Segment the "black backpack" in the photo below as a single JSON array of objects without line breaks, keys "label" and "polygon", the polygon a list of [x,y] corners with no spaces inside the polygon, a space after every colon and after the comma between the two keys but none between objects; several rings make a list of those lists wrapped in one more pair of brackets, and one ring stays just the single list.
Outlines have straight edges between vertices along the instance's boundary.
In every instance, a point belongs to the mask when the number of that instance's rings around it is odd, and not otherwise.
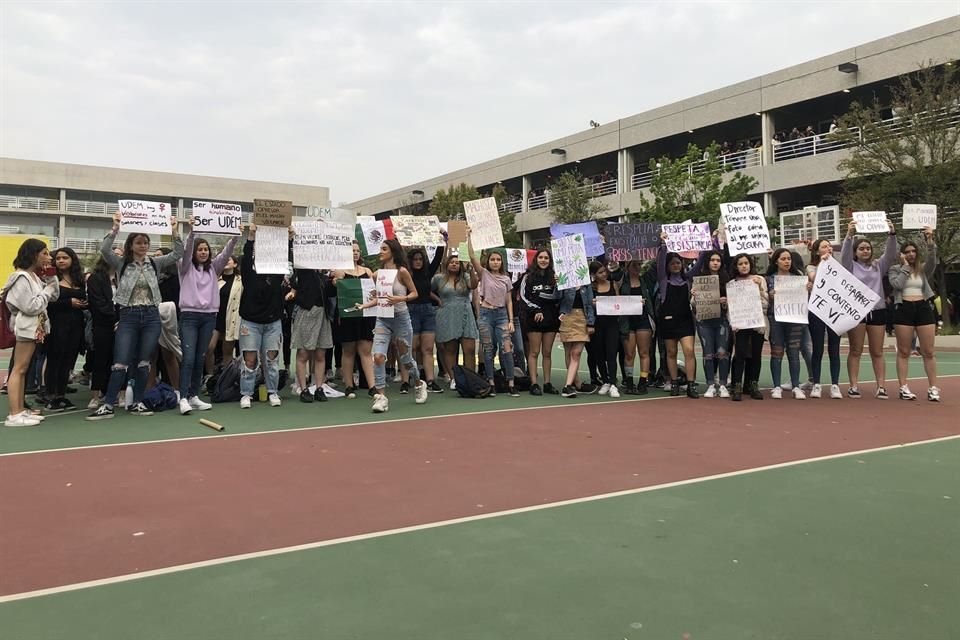
[{"label": "black backpack", "polygon": [[237,357],[225,364],[217,375],[210,391],[210,398],[213,403],[235,402],[240,400],[241,395],[240,390],[240,382],[241,368],[243,364],[242,358]]},{"label": "black backpack", "polygon": [[487,380],[476,373],[459,365],[454,365],[453,370],[453,374],[457,392],[461,397],[468,398],[484,398],[488,397],[491,391],[491,387]]}]

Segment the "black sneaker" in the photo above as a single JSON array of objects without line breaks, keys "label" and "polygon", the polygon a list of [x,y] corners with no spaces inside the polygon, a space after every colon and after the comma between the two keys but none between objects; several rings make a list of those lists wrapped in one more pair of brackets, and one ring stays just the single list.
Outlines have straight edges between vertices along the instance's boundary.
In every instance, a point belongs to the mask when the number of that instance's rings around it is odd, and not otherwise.
[{"label": "black sneaker", "polygon": [[443,393],[444,389],[441,386],[440,387],[434,379],[427,384],[427,388],[428,392],[435,393]]},{"label": "black sneaker", "polygon": [[408,383],[406,382],[402,382],[400,388],[400,393],[403,394],[408,394],[410,388]]},{"label": "black sneaker", "polygon": [[589,395],[597,393],[600,387],[591,383],[582,383],[577,392]]},{"label": "black sneaker", "polygon": [[577,396],[577,389],[571,385],[567,385],[562,388],[560,395],[565,398],[573,398]]},{"label": "black sneaker", "polygon": [[61,399],[53,399],[47,403],[44,407],[46,411],[53,413],[64,411],[65,407]]},{"label": "black sneaker", "polygon": [[324,392],[322,387],[318,387],[314,394],[314,399],[319,402],[326,402],[328,399]]},{"label": "black sneaker", "polygon": [[344,390],[345,396],[346,398],[350,399],[354,399],[357,397],[356,394],[356,388],[354,387],[348,387]]},{"label": "black sneaker", "polygon": [[861,393],[858,387],[853,386],[848,389],[847,394],[849,398],[861,398]]},{"label": "black sneaker", "polygon": [[73,402],[66,398],[60,398],[60,402],[63,407],[63,409],[68,411],[76,409],[76,405]]},{"label": "black sneaker", "polygon": [[532,384],[529,391],[530,395],[535,396],[542,396],[543,392],[538,384]]},{"label": "black sneaker", "polygon": [[742,401],[742,388],[740,384],[734,384],[731,389],[731,401]]},{"label": "black sneaker", "polygon": [[373,398],[377,395],[377,393],[376,389],[371,387],[372,388],[368,388],[368,397]]},{"label": "black sneaker", "polygon": [[65,388],[65,392],[70,394],[78,392],[77,391],[77,387],[68,386]]},{"label": "black sneaker", "polygon": [[626,395],[633,395],[637,394],[637,387],[632,379],[624,381],[621,390]]},{"label": "black sneaker", "polygon": [[314,401],[314,397],[312,393],[307,389],[303,389],[299,395],[300,401],[306,403],[311,403]]},{"label": "black sneaker", "polygon": [[757,382],[751,382],[749,385],[749,395],[751,399],[758,400],[763,400],[764,396],[760,390]]},{"label": "black sneaker", "polygon": [[153,411],[146,406],[142,401],[133,406],[128,409],[128,415],[141,416],[153,416]]},{"label": "black sneaker", "polygon": [[543,387],[543,393],[549,395],[558,395],[560,392],[550,383],[546,383]]},{"label": "black sneaker", "polygon": [[96,421],[114,418],[114,412],[113,408],[105,404],[102,404],[95,410],[86,417],[86,420],[91,421]]},{"label": "black sneaker", "polygon": [[696,399],[700,397],[698,392],[696,382],[689,382],[687,385],[686,394],[688,398]]},{"label": "black sneaker", "polygon": [[512,397],[519,397],[520,395],[519,391],[514,387],[516,386],[510,386],[508,390],[509,395]]},{"label": "black sneaker", "polygon": [[648,382],[646,378],[640,378],[637,383],[635,391],[636,395],[648,395],[649,389]]},{"label": "black sneaker", "polygon": [[676,397],[680,396],[680,386],[678,380],[671,381],[670,396],[672,397]]}]

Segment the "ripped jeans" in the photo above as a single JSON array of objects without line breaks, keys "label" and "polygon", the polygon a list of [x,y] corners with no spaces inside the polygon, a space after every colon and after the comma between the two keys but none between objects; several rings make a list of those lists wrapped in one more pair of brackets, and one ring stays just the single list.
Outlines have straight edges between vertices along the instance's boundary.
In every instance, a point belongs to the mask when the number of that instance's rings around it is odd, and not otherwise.
[{"label": "ripped jeans", "polygon": [[[239,346],[244,362],[241,367],[240,388],[242,396],[253,396],[256,390],[257,370],[263,365],[265,382],[268,394],[278,393],[279,377],[279,360],[283,337],[281,320],[277,320],[270,323],[256,323],[241,319],[239,331]],[[245,360],[246,352],[256,352],[258,356],[258,366],[248,370]],[[269,351],[275,353],[272,359],[269,355]]]},{"label": "ripped jeans", "polygon": [[512,337],[507,328],[509,324],[506,307],[492,309],[481,306],[478,325],[480,339],[484,359],[485,373],[487,379],[493,379],[494,375],[493,359],[499,349],[500,363],[506,379],[511,382],[514,377],[513,350]]},{"label": "ripped jeans", "polygon": [[391,340],[395,338],[399,343],[405,346],[403,352],[398,348],[397,353],[400,365],[406,368],[409,374],[411,387],[415,388],[419,383],[419,367],[411,352],[413,334],[411,321],[408,309],[394,307],[394,317],[377,317],[374,331],[372,352],[374,360],[374,386],[381,391],[386,385],[386,359]]},{"label": "ripped jeans", "polygon": [[773,387],[781,387],[783,354],[786,350],[791,385],[796,388],[800,386],[800,375],[801,353],[804,334],[807,330],[807,325],[781,322],[776,321],[771,315],[770,320],[770,365]]},{"label": "ripped jeans", "polygon": [[112,407],[121,388],[130,378],[128,370],[131,366],[135,367],[133,402],[134,406],[142,400],[151,364],[158,346],[161,329],[161,324],[158,307],[151,305],[121,307],[118,316],[118,325],[114,340],[114,357],[104,402]]},{"label": "ripped jeans", "polygon": [[715,383],[722,386],[726,386],[729,369],[730,328],[725,319],[721,318],[714,318],[696,322],[697,331],[703,351],[703,362],[706,384],[711,386]]}]

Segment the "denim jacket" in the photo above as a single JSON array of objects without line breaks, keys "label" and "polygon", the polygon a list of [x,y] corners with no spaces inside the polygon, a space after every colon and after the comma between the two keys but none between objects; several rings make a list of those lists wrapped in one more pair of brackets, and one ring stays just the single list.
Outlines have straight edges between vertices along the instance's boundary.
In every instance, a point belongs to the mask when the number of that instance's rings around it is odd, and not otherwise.
[{"label": "denim jacket", "polygon": [[[118,283],[116,292],[114,296],[114,303],[122,307],[128,306],[133,289],[139,278],[141,271],[150,289],[155,306],[159,305],[162,299],[159,288],[157,273],[165,267],[175,263],[182,257],[184,250],[183,240],[176,235],[173,239],[173,249],[171,253],[155,258],[149,257],[140,265],[132,261],[123,272],[123,276]],[[118,276],[123,268],[124,258],[113,254],[113,244],[118,232],[112,230],[104,237],[101,247],[101,254],[116,272]],[[151,264],[151,260],[156,269]]]},{"label": "denim jacket", "polygon": [[587,321],[587,325],[591,327],[595,325],[596,316],[593,301],[594,297],[593,290],[591,285],[585,285],[578,288],[580,289],[575,288],[563,290],[559,310],[560,315],[564,315],[568,314],[572,311],[577,291],[580,291],[583,304],[583,310]]}]

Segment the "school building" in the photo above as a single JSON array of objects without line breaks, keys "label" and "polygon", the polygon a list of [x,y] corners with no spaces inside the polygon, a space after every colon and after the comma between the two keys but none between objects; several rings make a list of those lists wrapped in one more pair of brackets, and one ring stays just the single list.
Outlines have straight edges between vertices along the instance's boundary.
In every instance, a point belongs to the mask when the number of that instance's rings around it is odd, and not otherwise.
[{"label": "school building", "polygon": [[[638,211],[641,193],[647,196],[656,168],[650,168],[650,159],[683,157],[690,142],[703,148],[715,141],[723,146],[723,166],[755,178],[758,186],[749,198],[762,204],[768,216],[777,211],[781,217],[781,242],[840,234],[838,201],[841,176],[836,164],[850,152],[827,135],[834,118],[846,112],[852,101],[890,103],[890,86],[897,78],[931,61],[936,65],[957,64],[960,59],[960,17],[955,16],[629,117],[598,125],[592,122],[589,129],[492,160],[383,193],[346,205],[360,214],[383,217],[401,207],[419,203],[427,205],[436,191],[463,182],[488,195],[499,182],[511,196],[499,205],[503,211],[515,214],[517,230],[523,231],[528,245],[547,236],[550,219],[549,182],[574,167],[592,183],[584,187],[607,206],[609,219],[621,218],[625,210]],[[890,126],[896,127],[896,116],[889,108],[885,115]],[[692,173],[703,169],[702,161],[688,167]]]}]

